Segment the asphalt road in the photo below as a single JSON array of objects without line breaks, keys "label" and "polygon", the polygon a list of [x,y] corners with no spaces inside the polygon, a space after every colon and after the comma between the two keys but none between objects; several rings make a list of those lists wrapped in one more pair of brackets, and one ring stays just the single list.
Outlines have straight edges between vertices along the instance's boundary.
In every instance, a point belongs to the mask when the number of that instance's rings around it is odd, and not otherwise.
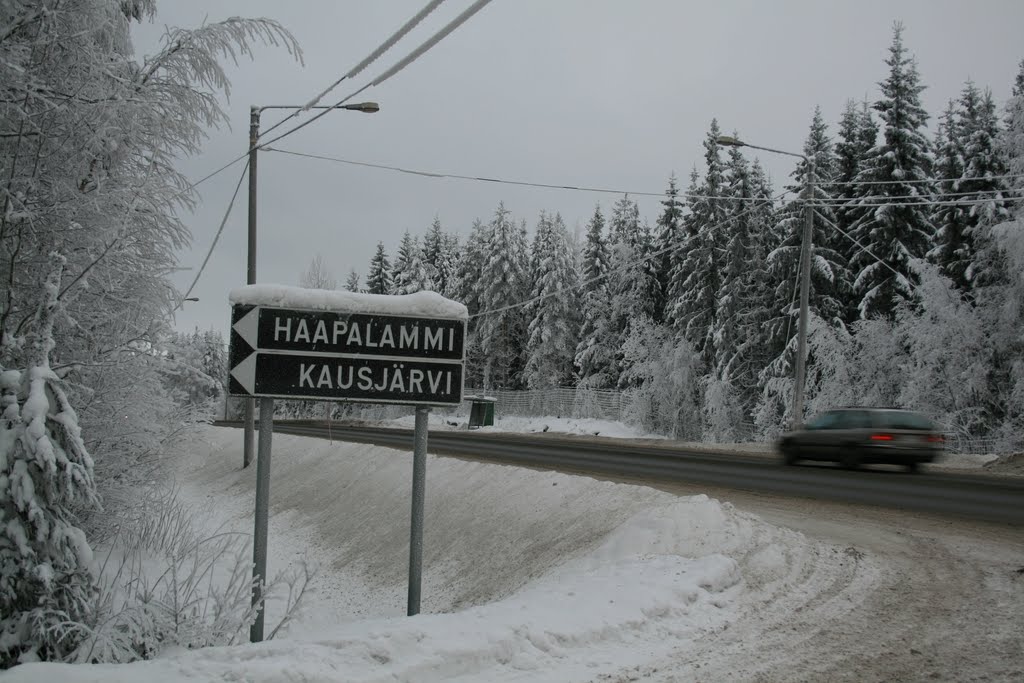
[{"label": "asphalt road", "polygon": [[[828,465],[785,467],[771,458],[674,447],[671,442],[655,445],[618,441],[602,442],[594,438],[541,434],[537,435],[448,431],[431,431],[427,450],[432,453],[566,471],[637,478],[653,482],[702,484],[731,489],[888,507],[1014,524],[1024,523],[1024,478],[976,474],[954,474],[924,470],[922,475],[880,468],[852,472]],[[275,424],[274,432],[363,443],[412,450],[413,430],[331,425],[313,421],[280,421]],[[222,422],[223,426],[240,426],[239,422]]]}]

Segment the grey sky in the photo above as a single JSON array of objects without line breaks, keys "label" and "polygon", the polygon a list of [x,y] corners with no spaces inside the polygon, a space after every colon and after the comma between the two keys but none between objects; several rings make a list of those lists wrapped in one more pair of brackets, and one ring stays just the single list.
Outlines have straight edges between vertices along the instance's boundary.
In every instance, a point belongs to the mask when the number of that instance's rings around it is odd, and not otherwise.
[{"label": "grey sky", "polygon": [[[1024,3],[1015,0],[976,2],[933,0],[860,0],[856,2],[723,0],[698,3],[673,0],[496,0],[401,74],[357,98],[380,102],[380,113],[333,112],[275,146],[280,148],[417,169],[541,182],[661,192],[673,170],[685,189],[690,168],[703,163],[701,144],[712,118],[752,143],[799,151],[815,105],[820,105],[832,131],[847,98],[876,100],[894,19],[905,22],[904,43],[917,58],[931,123],[968,78],[991,90],[1002,107],[1023,54]],[[259,166],[259,281],[294,285],[315,254],[321,253],[341,285],[352,267],[363,276],[378,239],[392,256],[404,230],[423,235],[436,214],[446,229],[466,237],[474,217],[489,219],[500,199],[532,228],[540,210],[560,211],[570,227],[586,222],[598,201],[606,210],[618,196],[424,178],[263,152]],[[283,49],[266,48],[231,69],[230,129],[211,131],[204,153],[181,164],[188,176],[198,179],[246,150],[249,105],[302,104],[358,62],[421,7],[427,0],[362,1],[162,0],[156,22],[134,29],[138,55],[153,53],[165,25],[190,27],[236,15],[273,17],[294,33],[305,51],[305,68],[290,59]],[[210,264],[177,321],[179,329],[228,327],[228,290],[245,282],[245,185]],[[186,220],[194,234],[194,249],[182,254],[182,267],[199,267],[241,172],[241,164],[202,185],[200,206]],[[433,16],[360,77],[331,93],[331,103],[367,83],[470,4],[472,0],[448,0]],[[792,159],[760,155],[779,189],[788,180]],[[642,215],[654,224],[659,199],[638,197]],[[264,112],[264,128],[278,120],[276,112]],[[181,273],[179,283],[185,287],[195,270]]]}]

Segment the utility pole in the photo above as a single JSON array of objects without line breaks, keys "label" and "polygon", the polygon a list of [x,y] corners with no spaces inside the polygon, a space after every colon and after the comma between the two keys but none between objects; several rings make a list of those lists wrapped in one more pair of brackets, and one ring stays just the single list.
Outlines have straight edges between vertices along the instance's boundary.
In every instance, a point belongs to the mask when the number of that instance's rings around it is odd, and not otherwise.
[{"label": "utility pole", "polygon": [[[250,116],[248,174],[248,237],[247,260],[247,285],[256,284],[257,224],[257,148],[259,133],[261,108],[251,105]],[[243,451],[243,468],[247,468],[253,460],[255,399],[247,398],[244,402],[243,430],[244,434]]]},{"label": "utility pole", "polygon": [[792,415],[793,428],[798,429],[802,425],[803,417],[807,347],[807,331],[809,312],[809,290],[812,254],[813,224],[813,206],[815,165],[813,158],[805,157],[806,162],[805,173],[804,222],[801,251],[800,304],[797,353]]}]

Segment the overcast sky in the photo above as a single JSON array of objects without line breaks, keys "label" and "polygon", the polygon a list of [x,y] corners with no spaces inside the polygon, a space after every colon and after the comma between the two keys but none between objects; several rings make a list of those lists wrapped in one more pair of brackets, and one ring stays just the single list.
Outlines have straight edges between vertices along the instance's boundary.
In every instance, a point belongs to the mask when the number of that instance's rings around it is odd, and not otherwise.
[{"label": "overcast sky", "polygon": [[[916,57],[925,86],[924,103],[934,119],[969,78],[991,90],[1002,107],[1023,56],[1024,2],[944,0],[773,1],[583,0],[494,0],[472,19],[397,76],[357,98],[380,102],[380,113],[333,112],[274,146],[284,149],[428,171],[661,193],[674,170],[685,187],[691,167],[703,164],[701,144],[712,118],[753,144],[800,151],[815,105],[821,106],[832,132],[847,98],[877,100],[895,20],[905,22],[904,44]],[[259,282],[295,284],[315,254],[321,254],[341,286],[352,267],[362,276],[379,239],[392,256],[405,229],[422,236],[437,215],[445,229],[466,236],[475,217],[489,220],[500,200],[532,229],[540,210],[560,211],[570,229],[584,225],[598,201],[607,210],[618,196],[427,178],[265,152],[259,162]],[[249,105],[302,104],[360,61],[427,2],[423,0],[354,1],[312,0],[162,0],[156,21],[134,28],[137,55],[154,54],[166,26],[191,27],[236,16],[275,18],[294,34],[304,50],[305,66],[298,65],[283,49],[261,48],[254,59],[231,68],[230,129],[212,130],[202,155],[182,161],[181,168],[196,180],[246,151]],[[246,184],[198,286],[176,320],[179,329],[228,329],[228,290],[246,282]],[[184,218],[193,232],[193,249],[181,254],[180,287],[188,286],[210,245],[242,169],[241,163],[202,185],[198,210]],[[447,0],[429,19],[356,80],[342,84],[328,99],[330,104],[367,83],[471,4],[471,0]],[[793,159],[761,155],[778,188],[788,181]],[[641,214],[653,224],[659,210],[658,198],[639,198]],[[264,129],[278,120],[278,112],[264,112]]]}]

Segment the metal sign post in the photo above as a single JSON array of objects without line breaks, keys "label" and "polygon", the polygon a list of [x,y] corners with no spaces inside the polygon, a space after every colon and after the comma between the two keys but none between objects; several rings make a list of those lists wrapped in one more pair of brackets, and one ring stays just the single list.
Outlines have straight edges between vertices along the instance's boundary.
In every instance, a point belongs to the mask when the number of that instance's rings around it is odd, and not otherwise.
[{"label": "metal sign post", "polygon": [[425,499],[425,474],[428,433],[428,424],[429,408],[417,406],[415,416],[411,518],[407,616],[419,615],[421,596],[424,503]]},{"label": "metal sign post", "polygon": [[256,499],[254,522],[252,606],[257,607],[256,619],[250,628],[250,642],[259,642],[263,640],[264,624],[264,608],[263,599],[267,582],[267,549],[271,446],[273,427],[274,398],[261,398],[259,402],[259,432],[258,437]]}]

